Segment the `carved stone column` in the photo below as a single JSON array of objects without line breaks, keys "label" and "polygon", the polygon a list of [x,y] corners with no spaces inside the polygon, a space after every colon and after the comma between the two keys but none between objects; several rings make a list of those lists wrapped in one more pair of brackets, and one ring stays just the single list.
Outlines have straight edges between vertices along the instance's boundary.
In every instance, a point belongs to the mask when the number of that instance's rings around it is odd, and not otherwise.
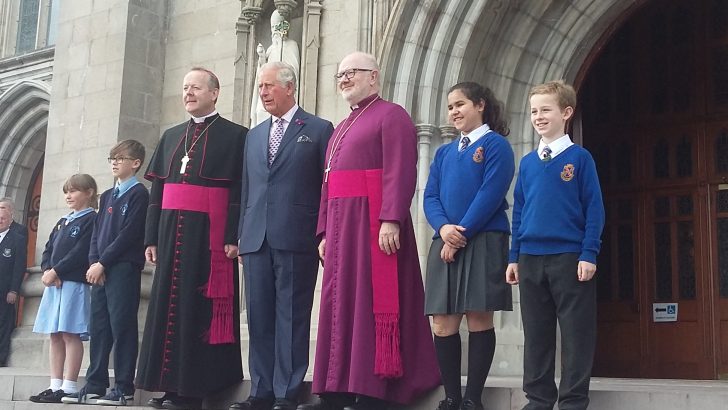
[{"label": "carved stone column", "polygon": [[418,124],[416,127],[418,139],[418,167],[417,190],[416,226],[416,236],[420,258],[420,262],[424,273],[426,265],[426,258],[429,245],[430,230],[424,212],[423,204],[424,200],[424,192],[427,182],[429,174],[430,157],[431,145],[433,137],[437,134],[439,130],[437,126],[430,124]]},{"label": "carved stone column", "polygon": [[255,67],[255,56],[257,56],[255,49],[256,44],[255,31],[255,26],[259,20],[263,10],[259,3],[263,0],[240,0],[244,5],[236,23],[237,49],[236,53],[233,106],[233,121],[247,126],[250,124],[250,106],[254,89]]},{"label": "carved stone column", "polygon": [[302,43],[302,51],[299,84],[299,104],[306,110],[312,113],[316,113],[316,103],[318,76],[318,65],[320,42],[320,25],[322,5],[322,0],[306,0],[304,11],[304,15]]},{"label": "carved stone column", "polygon": [[446,144],[450,143],[458,134],[458,132],[454,126],[450,125],[442,125],[439,127],[442,139],[443,145]]}]

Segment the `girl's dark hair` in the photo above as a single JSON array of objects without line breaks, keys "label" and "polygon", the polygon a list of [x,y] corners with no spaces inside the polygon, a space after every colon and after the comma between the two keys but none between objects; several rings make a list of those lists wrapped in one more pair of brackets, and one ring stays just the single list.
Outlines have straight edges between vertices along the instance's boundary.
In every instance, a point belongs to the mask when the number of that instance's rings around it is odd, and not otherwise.
[{"label": "girl's dark hair", "polygon": [[498,100],[490,89],[475,82],[461,82],[453,86],[449,89],[448,94],[456,90],[460,90],[464,95],[476,105],[482,101],[485,107],[483,113],[483,122],[489,126],[493,130],[504,136],[509,135],[510,131],[507,121],[504,116],[504,106],[502,102]]}]

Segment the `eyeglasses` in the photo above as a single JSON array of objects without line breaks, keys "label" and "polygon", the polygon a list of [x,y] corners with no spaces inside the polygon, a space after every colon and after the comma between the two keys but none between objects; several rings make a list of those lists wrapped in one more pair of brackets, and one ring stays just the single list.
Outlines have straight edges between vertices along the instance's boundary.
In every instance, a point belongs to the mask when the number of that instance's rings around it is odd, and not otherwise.
[{"label": "eyeglasses", "polygon": [[114,158],[111,157],[107,158],[108,163],[111,164],[117,162],[122,162],[126,160],[134,160],[134,158],[128,157],[116,157]]},{"label": "eyeglasses", "polygon": [[334,77],[338,83],[346,79],[347,81],[352,79],[356,74],[358,72],[370,72],[374,71],[373,69],[369,69],[353,68],[354,69],[349,69],[338,73],[334,75]]}]

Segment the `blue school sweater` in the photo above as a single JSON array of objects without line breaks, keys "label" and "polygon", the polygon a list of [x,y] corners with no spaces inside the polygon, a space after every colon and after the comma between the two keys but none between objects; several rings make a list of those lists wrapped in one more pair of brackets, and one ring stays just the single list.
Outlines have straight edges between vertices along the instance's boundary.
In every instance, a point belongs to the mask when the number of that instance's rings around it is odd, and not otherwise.
[{"label": "blue school sweater", "polygon": [[146,214],[149,201],[149,194],[147,189],[142,183],[137,183],[115,199],[113,197],[113,188],[106,191],[101,195],[99,212],[97,216],[88,257],[90,263],[100,262],[105,268],[127,261],[140,270],[144,268],[145,258],[144,253],[145,249],[144,241]]},{"label": "blue school sweater", "polygon": [[67,225],[65,216],[59,220],[51,233],[42,256],[41,267],[43,271],[53,268],[61,280],[86,283],[85,275],[89,267],[88,258],[89,249],[96,213],[92,211],[72,220]]},{"label": "blue school sweater", "polygon": [[489,131],[463,151],[459,152],[459,140],[455,140],[451,143],[440,147],[437,151],[431,167],[424,195],[424,211],[429,223],[435,230],[435,238],[439,237],[439,229],[446,224],[456,224],[466,228],[464,234],[468,239],[480,232],[489,231],[510,232],[507,216],[508,203],[505,197],[512,181],[515,168],[513,151],[507,140],[501,135],[493,131]]},{"label": "blue school sweater", "polygon": [[526,155],[521,161],[514,193],[514,206],[512,218],[512,244],[509,257],[511,263],[517,262],[520,253],[532,255],[547,255],[565,253],[578,253],[580,261],[595,263],[600,249],[602,231],[604,224],[605,214],[601,191],[594,161],[589,152],[581,146],[573,145],[550,161],[542,161],[534,151]]}]

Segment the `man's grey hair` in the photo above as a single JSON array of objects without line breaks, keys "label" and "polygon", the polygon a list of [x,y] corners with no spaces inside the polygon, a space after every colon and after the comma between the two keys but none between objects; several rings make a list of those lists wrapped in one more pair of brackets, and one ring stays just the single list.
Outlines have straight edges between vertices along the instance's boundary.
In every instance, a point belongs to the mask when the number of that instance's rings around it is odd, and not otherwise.
[{"label": "man's grey hair", "polygon": [[282,61],[275,61],[266,63],[260,67],[260,72],[266,69],[276,69],[276,78],[279,83],[284,86],[290,83],[292,86],[295,92],[297,88],[297,74],[295,71],[294,67],[287,63]]},{"label": "man's grey hair", "polygon": [[7,208],[12,213],[10,214],[14,213],[15,209],[15,203],[13,199],[9,197],[4,197],[0,198],[0,203],[5,203]]}]

